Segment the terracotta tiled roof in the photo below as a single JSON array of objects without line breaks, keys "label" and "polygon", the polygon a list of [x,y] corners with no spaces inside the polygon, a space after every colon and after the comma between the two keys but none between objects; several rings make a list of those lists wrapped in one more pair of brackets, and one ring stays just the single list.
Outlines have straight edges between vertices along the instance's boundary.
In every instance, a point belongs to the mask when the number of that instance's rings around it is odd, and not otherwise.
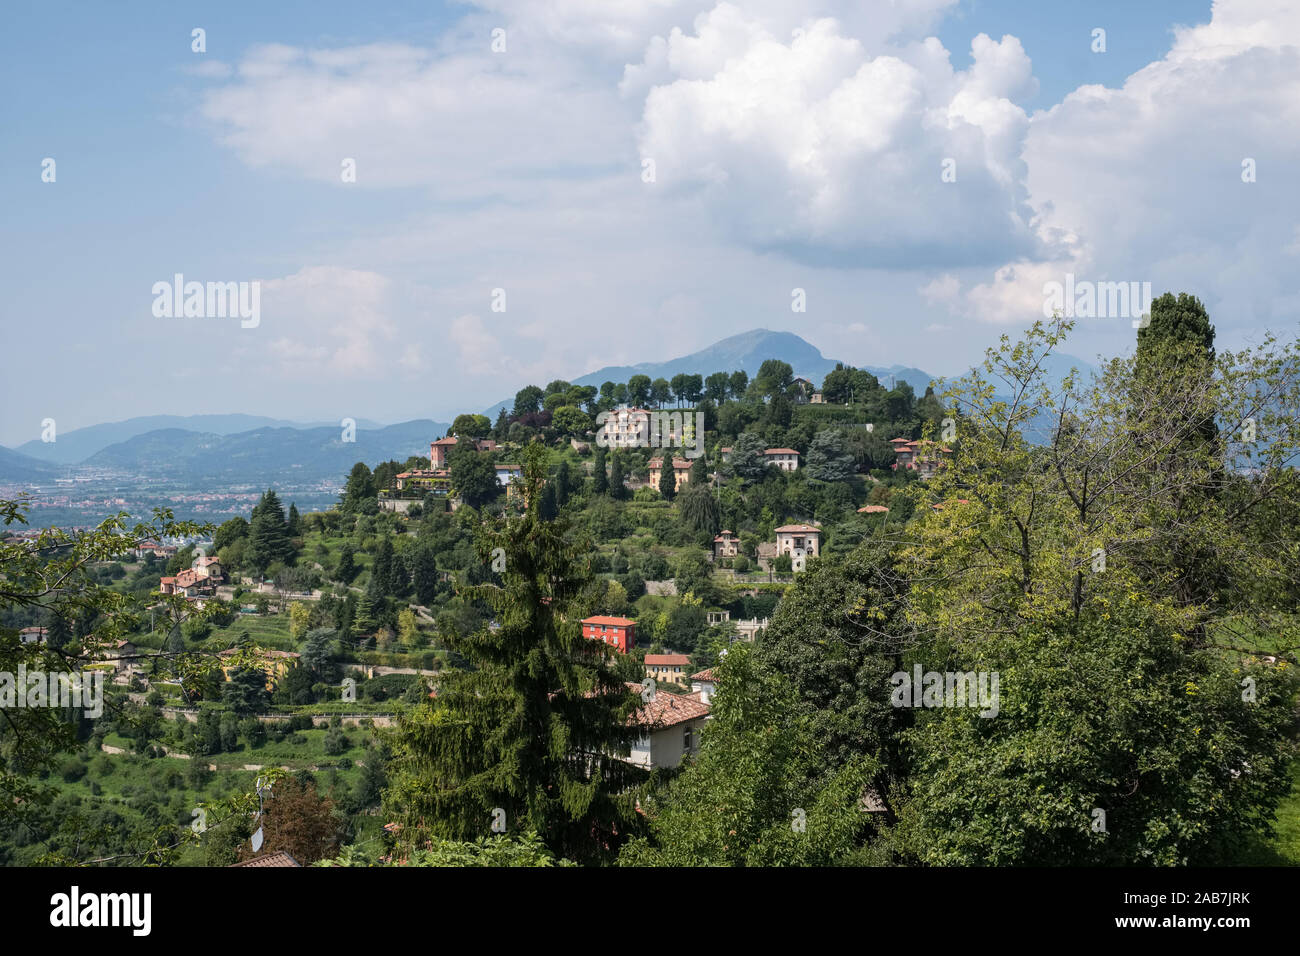
[{"label": "terracotta tiled roof", "polygon": [[690,676],[689,680],[696,681],[701,681],[715,683],[717,682],[712,668],[708,668]]},{"label": "terracotta tiled roof", "polygon": [[800,455],[796,450],[788,448],[770,448],[764,450],[764,455]]},{"label": "terracotta tiled roof", "polygon": [[[946,506],[942,503],[936,503],[931,505],[933,510],[942,510]],[[968,504],[970,500],[964,499],[957,499],[957,504]]]},{"label": "terracotta tiled roof", "polygon": [[232,867],[301,867],[300,863],[290,854],[286,851],[276,851],[244,862],[233,864]]},{"label": "terracotta tiled roof", "polygon": [[647,654],[644,660],[646,667],[667,666],[684,666],[690,664],[690,659],[687,655],[677,654]]},{"label": "terracotta tiled roof", "polygon": [[876,514],[883,513],[888,513],[890,509],[888,507],[881,505],[867,505],[858,509],[858,513]]},{"label": "terracotta tiled roof", "polygon": [[[673,466],[674,470],[687,470],[692,466],[692,462],[686,459],[678,458],[673,458]],[[662,457],[657,457],[649,460],[648,467],[652,469],[658,469],[662,467],[663,463]]]},{"label": "terracotta tiled roof", "polygon": [[[695,696],[677,695],[666,692],[657,692],[652,700],[636,711],[631,719],[632,723],[657,729],[661,729],[705,716],[710,713],[710,706],[703,703]],[[641,692],[641,685],[629,682],[627,686],[632,690]]]},{"label": "terracotta tiled roof", "polygon": [[627,618],[612,616],[601,616],[597,615],[583,619],[581,623],[585,625],[599,625],[611,626],[626,627],[635,625],[635,621]]},{"label": "terracotta tiled roof", "polygon": [[775,529],[775,533],[812,534],[812,533],[821,534],[822,532],[820,528],[811,525],[803,524],[793,524],[781,526]]}]

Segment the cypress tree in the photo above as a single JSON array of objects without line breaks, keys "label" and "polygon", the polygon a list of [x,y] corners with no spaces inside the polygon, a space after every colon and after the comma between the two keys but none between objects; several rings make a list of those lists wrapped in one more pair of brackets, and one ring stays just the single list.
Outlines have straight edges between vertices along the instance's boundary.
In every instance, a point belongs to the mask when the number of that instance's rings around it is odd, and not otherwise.
[{"label": "cypress tree", "polygon": [[709,485],[709,474],[707,464],[703,454],[692,463],[689,478],[689,484],[698,487]]},{"label": "cypress tree", "polygon": [[435,553],[432,547],[426,544],[417,544],[413,552],[412,565],[412,579],[417,601],[424,605],[431,604],[437,596],[438,572]]},{"label": "cypress tree", "polygon": [[558,507],[563,507],[568,501],[571,491],[572,482],[570,468],[567,460],[562,460],[557,468],[554,478],[555,494],[556,503]]},{"label": "cypress tree", "polygon": [[662,458],[658,488],[659,492],[664,499],[670,501],[676,497],[676,476],[673,457],[666,455]]},{"label": "cypress tree", "polygon": [[605,447],[597,445],[594,456],[593,483],[592,490],[594,494],[605,494],[608,490],[609,484],[607,470],[607,453]]},{"label": "cypress tree", "polygon": [[482,523],[474,543],[481,563],[489,564],[497,547],[507,555],[501,582],[460,589],[466,597],[491,607],[496,624],[467,635],[447,634],[447,645],[471,665],[442,677],[437,697],[400,719],[386,809],[404,823],[405,838],[417,841],[426,833],[465,841],[489,835],[499,807],[507,833],[536,832],[556,855],[582,862],[608,862],[626,839],[640,829],[632,789],[645,773],[615,755],[626,754],[641,731],[629,722],[641,700],[617,677],[607,645],[583,637],[579,620],[584,612],[582,596],[592,580],[590,542],[575,536],[566,517],[545,521],[540,514],[546,450],[535,444],[525,454],[523,492],[526,511],[520,516],[502,515]]},{"label": "cypress tree", "polygon": [[393,578],[394,550],[390,540],[386,537],[380,541],[371,570],[371,588],[368,593],[374,592],[372,596],[384,597],[393,593],[391,586]]},{"label": "cypress tree", "polygon": [[625,485],[625,472],[621,456],[617,451],[613,454],[609,482],[609,495],[616,500],[621,500],[627,497],[627,491]]}]

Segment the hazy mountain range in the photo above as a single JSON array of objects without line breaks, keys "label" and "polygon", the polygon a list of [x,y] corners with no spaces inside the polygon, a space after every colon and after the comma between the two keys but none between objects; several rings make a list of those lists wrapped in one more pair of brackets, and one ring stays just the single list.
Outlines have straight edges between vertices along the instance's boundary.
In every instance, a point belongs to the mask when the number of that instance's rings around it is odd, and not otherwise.
[{"label": "hazy mountain range", "polygon": [[[9,449],[0,449],[0,481],[42,483],[71,473],[114,472],[180,482],[197,489],[244,483],[266,486],[288,482],[303,484],[328,480],[341,482],[356,461],[404,460],[412,455],[427,455],[430,439],[447,431],[448,424],[425,419],[369,428],[356,427],[354,441],[344,441],[343,429],[337,424],[321,425],[292,424],[273,427],[260,427],[227,434],[184,427],[190,420],[181,417],[182,426],[148,430],[100,448],[74,466],[45,462]],[[114,425],[130,426],[130,421]]]},{"label": "hazy mountain range", "polygon": [[[56,441],[50,442],[34,439],[16,447],[15,451],[38,460],[58,464],[79,464],[110,445],[126,441],[155,430],[177,429],[223,436],[264,428],[306,428],[336,426],[331,422],[297,422],[244,414],[210,415],[189,416],[163,415],[137,417],[123,421],[99,424],[56,434]],[[385,426],[366,420],[357,420],[358,429],[379,429]]]},{"label": "hazy mountain range", "polygon": [[[427,454],[429,441],[445,434],[449,423],[421,419],[387,426],[359,419],[354,442],[344,442],[340,423],[302,423],[242,414],[185,416],[159,415],[101,424],[57,434],[55,442],[29,441],[15,449],[0,448],[0,482],[41,484],[77,472],[116,472],[187,483],[197,488],[244,483],[263,485],[285,482],[341,481],[356,461],[376,462]],[[744,370],[753,378],[764,360],[775,358],[789,363],[796,374],[819,384],[839,360],[824,357],[817,348],[793,333],[758,329],[732,336],[695,353],[663,362],[603,368],[570,380],[575,384],[600,386],[604,381],[625,382],[635,373],[670,379],[675,375]],[[884,385],[907,381],[920,396],[933,376],[915,367],[858,365],[874,374]],[[1048,374],[1058,380],[1073,364],[1086,372],[1092,365],[1068,356],[1054,356]],[[514,406],[512,397],[485,410],[494,421],[500,409]]]},{"label": "hazy mountain range", "polygon": [[[871,372],[883,383],[907,381],[920,396],[934,376],[919,369],[900,365],[882,366],[863,365],[825,357],[818,349],[794,333],[756,329],[726,338],[700,351],[663,362],[650,362],[629,366],[609,366],[570,380],[572,384],[601,386],[605,381],[625,384],[632,375],[641,374],[671,380],[676,374],[709,374],[720,371],[746,371],[752,379],[766,359],[779,359],[789,363],[797,377],[804,377],[820,385],[825,376],[840,361]],[[494,420],[501,408],[513,409],[513,397],[494,404],[486,413]]]}]

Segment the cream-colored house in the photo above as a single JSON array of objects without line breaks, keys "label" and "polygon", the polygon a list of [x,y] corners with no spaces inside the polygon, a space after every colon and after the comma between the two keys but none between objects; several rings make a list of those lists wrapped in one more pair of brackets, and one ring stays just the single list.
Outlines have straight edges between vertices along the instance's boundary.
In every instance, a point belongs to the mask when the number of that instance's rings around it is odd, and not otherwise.
[{"label": "cream-colored house", "polygon": [[687,682],[687,675],[690,669],[690,658],[682,654],[647,654],[644,661],[646,676],[652,678],[657,682],[670,682],[685,686]]},{"label": "cream-colored house", "polygon": [[775,530],[777,555],[792,554],[796,550],[802,550],[805,556],[810,558],[819,556],[820,541],[822,533],[820,529],[814,526],[805,524],[792,524],[779,527]]},{"label": "cream-colored house", "polygon": [[[681,695],[660,691],[633,716],[633,721],[642,727],[642,736],[632,747],[628,762],[647,768],[672,768],[678,766],[685,757],[698,751],[700,733],[709,716],[710,708],[697,694]],[[640,691],[640,685],[630,684],[630,688]]]},{"label": "cream-colored house", "polygon": [[769,448],[763,452],[766,465],[775,465],[782,470],[789,471],[794,471],[798,469],[800,456],[798,451],[790,448]]},{"label": "cream-colored house", "polygon": [[714,558],[735,557],[739,552],[739,538],[729,530],[723,530],[714,539]]},{"label": "cream-colored house", "polygon": [[[692,462],[686,459],[678,458],[673,458],[672,466],[674,470],[675,490],[680,491],[683,485],[688,483]],[[651,488],[658,489],[664,463],[664,459],[660,457],[649,459],[648,465],[649,475],[649,484]]]}]

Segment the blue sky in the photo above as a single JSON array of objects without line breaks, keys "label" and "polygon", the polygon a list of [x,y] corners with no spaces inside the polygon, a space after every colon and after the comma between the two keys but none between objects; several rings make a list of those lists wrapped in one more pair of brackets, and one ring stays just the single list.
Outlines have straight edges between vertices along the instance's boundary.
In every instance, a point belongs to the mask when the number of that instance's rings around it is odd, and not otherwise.
[{"label": "blue sky", "polygon": [[[529,382],[576,376],[604,365],[664,360],[756,326],[795,331],[833,357],[866,364],[907,363],[941,375],[960,371],[1000,335],[1038,318],[1045,283],[1068,272],[1092,280],[1141,280],[1203,296],[1227,345],[1296,329],[1300,222],[1297,186],[1300,16],[1283,0],[1060,4],[933,0],[814,3],[795,0],[633,2],[486,0],[481,3],[11,4],[0,46],[0,230],[5,246],[4,325],[19,347],[6,355],[0,443],[21,444],[53,416],[62,430],[143,414],[241,412],[287,418],[404,420],[482,408]],[[261,321],[155,317],[151,287],[179,272],[189,280],[262,283]],[[1128,321],[1082,321],[1067,350],[1088,357],[1129,347]],[[806,289],[808,312],[791,313],[791,289]],[[953,157],[958,181],[941,185],[939,164]],[[1258,161],[1258,181],[1240,181],[1245,157]],[[206,30],[206,53],[191,52],[192,28]],[[56,160],[56,182],[41,182],[43,158]],[[345,158],[356,160],[356,183],[340,180]],[[1106,30],[1106,52],[1090,50],[1096,27]],[[506,311],[492,311],[492,290],[505,289]],[[505,51],[491,50],[493,29],[504,30]]]}]

